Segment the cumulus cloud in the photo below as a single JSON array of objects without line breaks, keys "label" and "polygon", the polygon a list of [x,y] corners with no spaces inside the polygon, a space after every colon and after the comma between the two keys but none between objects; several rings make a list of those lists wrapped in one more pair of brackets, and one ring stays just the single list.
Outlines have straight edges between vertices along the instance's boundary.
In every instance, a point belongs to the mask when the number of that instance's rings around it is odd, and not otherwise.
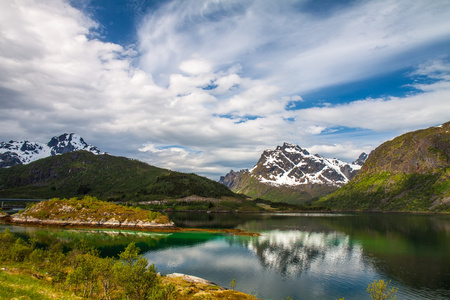
[{"label": "cumulus cloud", "polygon": [[[425,84],[415,85],[423,92],[405,97],[394,97],[374,99],[367,99],[352,102],[348,104],[325,107],[316,107],[300,110],[297,112],[302,119],[316,124],[324,124],[330,128],[337,125],[355,128],[359,127],[378,131],[390,131],[394,128],[400,128],[403,130],[411,130],[416,128],[417,124],[424,124],[421,126],[432,126],[449,120],[450,104],[448,98],[450,95],[450,81],[444,80],[431,84],[423,85]],[[448,74],[439,77],[446,78]]]},{"label": "cumulus cloud", "polygon": [[[303,1],[167,1],[148,12],[137,27],[137,45],[118,45],[97,39],[100,24],[86,13],[72,7],[65,1],[10,0],[0,2],[0,140],[21,139],[47,141],[51,136],[67,132],[77,132],[89,142],[112,154],[135,157],[155,165],[182,171],[195,172],[215,178],[231,169],[251,168],[263,150],[289,141],[320,154],[353,160],[361,153],[402,132],[448,121],[450,109],[448,100],[450,93],[449,63],[441,46],[450,33],[450,3],[439,1],[365,1],[332,8],[324,14],[305,9]],[[403,68],[415,69],[409,76],[433,79],[414,83],[417,93],[396,97],[376,98],[325,106],[318,106],[303,99],[303,93],[334,85],[353,82]],[[338,127],[358,128],[367,133],[378,133],[377,138],[346,135],[332,132]],[[301,103],[303,108],[297,109],[293,103]]]}]

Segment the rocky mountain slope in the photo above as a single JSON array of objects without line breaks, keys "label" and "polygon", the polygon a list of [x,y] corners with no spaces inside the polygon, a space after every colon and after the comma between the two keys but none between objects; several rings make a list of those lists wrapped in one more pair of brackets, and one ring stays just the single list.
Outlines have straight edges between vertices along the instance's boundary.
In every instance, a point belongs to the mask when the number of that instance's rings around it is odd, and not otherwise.
[{"label": "rocky mountain slope", "polygon": [[311,154],[306,150],[296,145],[284,143],[283,146],[279,146],[274,150],[265,150],[256,165],[250,170],[242,170],[238,172],[231,170],[227,175],[220,178],[219,182],[227,186],[233,191],[245,194],[252,197],[260,197],[268,200],[294,203],[298,203],[333,192],[348,182],[359,170],[367,157],[365,153],[361,154],[357,161],[350,164],[337,159],[332,159],[326,158],[317,154]]},{"label": "rocky mountain slope", "polygon": [[97,154],[104,154],[97,147],[87,144],[83,139],[83,138],[73,133],[69,134],[65,133],[61,135],[53,137],[48,143],[44,144],[44,143],[25,141],[18,141],[0,142],[0,168],[8,167],[20,164],[27,164],[42,158],[80,150],[85,150]]},{"label": "rocky mountain slope", "polygon": [[450,211],[450,121],[439,126],[407,133],[382,144],[371,153],[361,170],[349,183],[334,193],[325,197],[319,201],[320,205],[326,205],[335,209],[350,210],[417,211]]}]

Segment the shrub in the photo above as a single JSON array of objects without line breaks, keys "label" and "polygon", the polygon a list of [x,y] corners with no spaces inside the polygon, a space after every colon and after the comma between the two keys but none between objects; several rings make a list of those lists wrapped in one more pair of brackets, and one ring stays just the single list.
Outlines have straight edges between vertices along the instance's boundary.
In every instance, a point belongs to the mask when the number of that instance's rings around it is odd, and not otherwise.
[{"label": "shrub", "polygon": [[388,289],[388,285],[390,284],[390,280],[389,282],[385,282],[384,280],[375,280],[374,282],[369,284],[367,290],[373,300],[383,300],[392,299],[392,300],[396,299],[396,294],[398,289],[394,287]]}]

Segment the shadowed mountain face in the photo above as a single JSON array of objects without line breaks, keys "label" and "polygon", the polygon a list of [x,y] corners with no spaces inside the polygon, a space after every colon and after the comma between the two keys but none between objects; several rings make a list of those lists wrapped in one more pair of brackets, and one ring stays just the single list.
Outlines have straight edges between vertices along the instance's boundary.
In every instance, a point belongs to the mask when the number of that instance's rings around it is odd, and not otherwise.
[{"label": "shadowed mountain face", "polygon": [[97,147],[87,144],[83,139],[83,138],[73,133],[69,134],[66,133],[59,136],[55,136],[46,144],[36,142],[24,141],[18,141],[0,142],[0,166],[2,168],[20,164],[27,164],[42,158],[80,150],[85,150],[97,154],[103,154]]},{"label": "shadowed mountain face", "polygon": [[221,177],[220,182],[228,186],[231,190],[245,194],[254,197],[259,197],[274,201],[293,202],[298,203],[316,197],[324,195],[336,190],[339,187],[345,184],[357,173],[367,156],[364,152],[358,160],[350,164],[339,160],[326,158],[317,154],[312,155],[306,150],[296,145],[284,143],[283,146],[279,146],[274,150],[267,150],[263,152],[257,164],[250,170],[242,170],[238,172],[231,171],[225,176]]},{"label": "shadowed mountain face", "polygon": [[326,205],[336,209],[367,210],[412,211],[450,211],[450,122],[438,126],[407,133],[381,145],[370,154],[360,172],[346,185],[334,193],[320,200],[320,205]]},{"label": "shadowed mountain face", "polygon": [[204,197],[220,198],[224,196],[236,196],[228,188],[216,182],[194,174],[181,173],[155,167],[139,161],[122,157],[117,157],[105,154],[98,155],[82,150],[61,154],[40,159],[29,164],[0,169],[0,198],[10,197],[15,198],[67,198],[89,194],[103,200],[126,201],[146,201],[160,199],[181,198],[193,195]]}]

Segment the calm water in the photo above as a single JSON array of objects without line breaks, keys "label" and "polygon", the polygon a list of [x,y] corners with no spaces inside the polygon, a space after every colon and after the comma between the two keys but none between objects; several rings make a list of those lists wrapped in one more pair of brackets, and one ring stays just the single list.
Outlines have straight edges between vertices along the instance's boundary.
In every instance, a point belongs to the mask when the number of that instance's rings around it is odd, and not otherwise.
[{"label": "calm water", "polygon": [[176,214],[171,216],[180,227],[238,228],[262,234],[258,237],[235,236],[205,233],[179,233],[167,234],[109,230],[76,230],[14,226],[0,224],[0,231],[7,227],[23,236],[36,238],[41,246],[57,240],[68,247],[82,239],[98,247],[104,256],[117,255],[129,242],[134,241],[143,251],[144,256],[163,274],[178,272],[202,277],[228,288],[232,279],[236,280],[236,289],[255,295],[262,299],[284,299],[288,296],[294,299],[370,299],[366,291],[367,284],[377,279],[390,280],[399,290],[397,299],[450,299],[450,216],[385,214],[192,214]]}]

